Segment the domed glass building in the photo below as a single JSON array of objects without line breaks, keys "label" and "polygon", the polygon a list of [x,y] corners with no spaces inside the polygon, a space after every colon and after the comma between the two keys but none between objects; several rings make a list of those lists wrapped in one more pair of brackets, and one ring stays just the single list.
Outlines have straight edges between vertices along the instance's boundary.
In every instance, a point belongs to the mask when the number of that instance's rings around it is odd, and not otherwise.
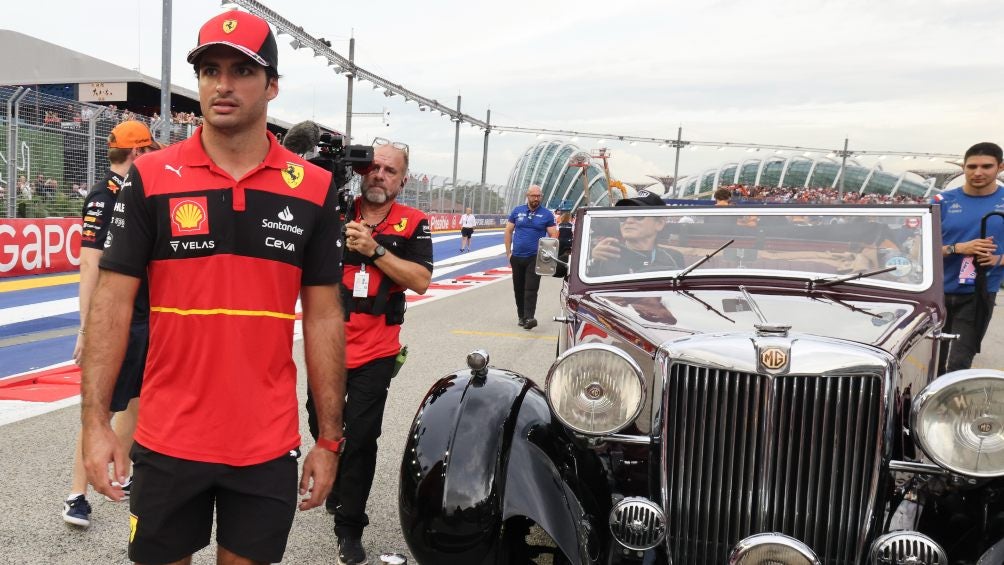
[{"label": "domed glass building", "polygon": [[[765,158],[751,158],[736,162],[729,162],[681,180],[674,196],[681,198],[691,198],[699,195],[706,196],[722,185],[740,184],[750,186],[803,187],[839,187],[840,161],[829,157],[817,157],[777,155]],[[853,158],[849,158],[845,167],[844,192],[916,196],[930,196],[941,191],[935,185],[935,179],[925,179],[912,172],[897,173],[885,172],[879,167],[865,167]]]},{"label": "domed glass building", "polygon": [[569,160],[572,156],[584,151],[575,144],[558,140],[540,142],[529,148],[516,163],[511,172],[507,184],[506,204],[509,209],[524,202],[527,188],[535,184],[541,187],[543,194],[543,205],[552,210],[557,208],[563,203],[573,208],[587,203],[583,197],[584,187],[588,187],[589,204],[593,206],[608,206],[607,180],[601,165],[590,163],[586,166],[570,166]]}]

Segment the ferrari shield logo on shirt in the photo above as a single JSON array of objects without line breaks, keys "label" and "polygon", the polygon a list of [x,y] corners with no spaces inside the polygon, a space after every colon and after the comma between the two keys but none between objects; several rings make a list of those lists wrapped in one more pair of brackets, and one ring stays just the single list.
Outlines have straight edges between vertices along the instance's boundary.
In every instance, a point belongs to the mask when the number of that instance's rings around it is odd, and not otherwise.
[{"label": "ferrari shield logo on shirt", "polygon": [[393,227],[396,232],[403,232],[407,226],[408,220],[405,216],[396,224]]},{"label": "ferrari shield logo on shirt", "polygon": [[287,162],[287,167],[281,171],[283,179],[290,188],[293,189],[297,188],[302,182],[304,174],[304,170],[303,166],[291,162]]},{"label": "ferrari shield logo on shirt", "polygon": [[228,34],[233,32],[236,28],[238,23],[236,19],[228,19],[223,22],[223,32]]},{"label": "ferrari shield logo on shirt", "polygon": [[209,234],[209,221],[207,209],[207,200],[206,196],[196,197],[170,198],[169,203],[172,236],[177,237]]}]

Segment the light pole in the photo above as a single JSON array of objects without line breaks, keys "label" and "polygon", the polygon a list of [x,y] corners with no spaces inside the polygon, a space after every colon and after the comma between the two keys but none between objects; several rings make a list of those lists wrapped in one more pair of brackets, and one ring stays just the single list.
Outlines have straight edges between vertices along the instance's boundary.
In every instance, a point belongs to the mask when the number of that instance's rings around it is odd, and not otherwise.
[{"label": "light pole", "polygon": [[453,187],[451,203],[451,212],[454,212],[456,201],[456,188],[458,161],[459,141],[459,136],[461,121],[461,96],[457,95],[457,116],[455,119],[455,138],[452,183]]},{"label": "light pole", "polygon": [[162,48],[161,91],[161,115],[165,121],[164,126],[160,129],[159,141],[165,144],[170,143],[170,132],[172,125],[170,100],[171,96],[171,47],[172,25],[172,0],[163,0],[162,19]]},{"label": "light pole", "polygon": [[846,161],[849,154],[848,149],[849,139],[845,137],[844,147],[841,153],[841,165],[839,173],[838,203],[843,204],[845,172],[846,172]]},{"label": "light pole", "polygon": [[355,39],[351,36],[349,46],[349,67],[346,71],[347,85],[346,129],[345,134],[346,143],[352,144],[351,128],[352,118],[353,88],[356,71],[354,63],[354,55]]}]

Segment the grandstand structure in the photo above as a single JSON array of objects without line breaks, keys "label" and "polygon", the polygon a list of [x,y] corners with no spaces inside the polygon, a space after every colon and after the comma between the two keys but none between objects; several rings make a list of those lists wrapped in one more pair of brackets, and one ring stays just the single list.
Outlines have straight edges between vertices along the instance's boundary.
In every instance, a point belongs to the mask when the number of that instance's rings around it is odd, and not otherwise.
[{"label": "grandstand structure", "polygon": [[[774,155],[766,158],[758,157],[728,162],[679,180],[673,195],[679,198],[694,198],[708,195],[721,186],[737,185],[800,188],[839,188],[841,164],[838,160],[824,156],[788,155]],[[937,184],[945,175],[932,175],[926,178],[915,172],[892,173],[882,170],[881,165],[865,166],[853,157],[848,159],[843,179],[845,193],[873,194],[894,196],[927,197],[940,192],[943,187]]]}]

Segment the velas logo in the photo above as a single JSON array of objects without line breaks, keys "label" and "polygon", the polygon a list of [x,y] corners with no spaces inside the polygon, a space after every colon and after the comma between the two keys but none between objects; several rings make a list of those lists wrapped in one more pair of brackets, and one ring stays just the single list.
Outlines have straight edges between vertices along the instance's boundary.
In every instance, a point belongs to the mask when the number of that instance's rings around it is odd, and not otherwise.
[{"label": "velas logo", "polygon": [[209,234],[209,223],[207,201],[206,196],[196,197],[170,198],[169,203],[172,236],[178,237]]},{"label": "velas logo", "polygon": [[400,222],[394,225],[393,227],[396,232],[403,232],[407,226],[408,220],[405,216],[405,218],[401,218]]},{"label": "velas logo", "polygon": [[287,167],[281,171],[283,179],[290,188],[293,189],[297,188],[302,182],[304,174],[304,170],[303,166],[291,162],[287,162]]},{"label": "velas logo", "polygon": [[222,27],[223,31],[228,34],[232,33],[236,28],[238,23],[236,19],[228,19],[223,22]]}]

